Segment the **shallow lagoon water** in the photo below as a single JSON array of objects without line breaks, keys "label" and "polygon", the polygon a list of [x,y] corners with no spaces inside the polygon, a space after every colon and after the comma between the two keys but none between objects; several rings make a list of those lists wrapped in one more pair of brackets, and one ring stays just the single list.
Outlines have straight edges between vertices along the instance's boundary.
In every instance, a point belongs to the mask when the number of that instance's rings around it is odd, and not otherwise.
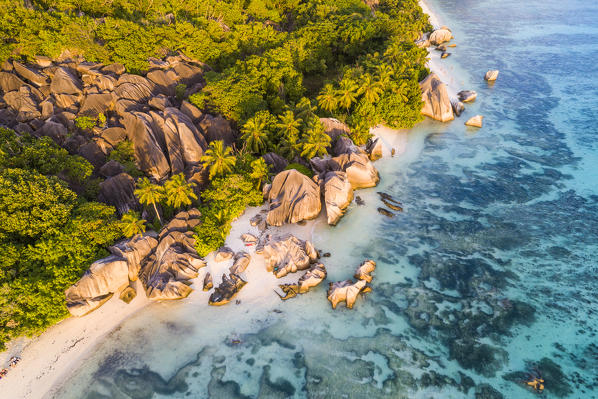
[{"label": "shallow lagoon water", "polygon": [[[457,46],[443,63],[463,89],[478,90],[478,98],[460,119],[447,125],[426,121],[408,133],[406,153],[376,162],[382,178],[379,188],[359,191],[367,206],[353,205],[340,224],[332,229],[319,222],[312,233],[316,247],[332,253],[325,261],[331,282],[349,278],[362,259],[371,258],[378,262],[372,293],[358,300],[354,309],[330,309],[324,284],[308,294],[282,303],[271,291],[261,296],[239,293],[240,303],[218,308],[205,307],[205,293],[198,292],[181,302],[153,304],[121,326],[100,343],[54,397],[61,398],[343,398],[471,398],[480,397],[531,398],[537,395],[524,388],[518,374],[536,365],[546,376],[546,397],[598,398],[598,162],[598,83],[594,80],[598,73],[598,4],[586,1],[555,0],[507,1],[436,0],[428,3],[444,23],[452,28]],[[386,191],[402,202],[405,211],[391,220],[379,215],[377,191]],[[463,126],[464,118],[478,113],[485,115],[485,127],[476,131]],[[499,80],[490,86],[481,78],[487,69],[501,69]]]}]

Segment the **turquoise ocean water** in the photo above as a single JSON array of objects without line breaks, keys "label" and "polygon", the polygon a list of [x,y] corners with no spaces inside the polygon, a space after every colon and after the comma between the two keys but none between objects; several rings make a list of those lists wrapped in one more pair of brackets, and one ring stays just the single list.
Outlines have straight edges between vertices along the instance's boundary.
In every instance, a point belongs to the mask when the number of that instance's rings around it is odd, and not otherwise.
[{"label": "turquoise ocean water", "polygon": [[[478,98],[461,118],[448,125],[426,121],[410,132],[406,154],[376,162],[382,178],[379,188],[359,192],[367,206],[353,206],[336,228],[317,227],[313,235],[317,247],[333,253],[325,261],[331,281],[349,278],[362,259],[371,258],[378,262],[372,293],[358,300],[354,310],[329,308],[324,284],[313,292],[285,303],[240,295],[241,303],[213,309],[193,300],[152,305],[122,325],[98,345],[54,397],[61,398],[436,398],[532,398],[538,396],[520,382],[535,367],[546,377],[544,398],[598,398],[598,13],[598,2],[577,0],[475,0],[429,1],[441,21],[452,28],[457,46],[443,63],[463,89],[477,90]],[[405,211],[391,220],[375,212],[380,203],[375,191],[385,191],[403,202]],[[464,118],[478,113],[485,115],[485,126],[477,131],[463,127]],[[500,69],[499,81],[490,86],[482,78],[487,69]]]}]

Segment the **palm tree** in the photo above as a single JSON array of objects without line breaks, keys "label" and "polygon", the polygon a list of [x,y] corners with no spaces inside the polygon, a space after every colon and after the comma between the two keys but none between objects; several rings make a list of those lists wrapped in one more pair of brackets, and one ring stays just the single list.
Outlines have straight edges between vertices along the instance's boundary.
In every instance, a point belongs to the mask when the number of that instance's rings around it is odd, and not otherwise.
[{"label": "palm tree", "polygon": [[187,206],[191,204],[193,199],[197,200],[198,198],[193,189],[196,183],[190,183],[186,181],[184,175],[182,174],[173,175],[164,185],[166,196],[167,205],[172,206],[176,209],[183,205]]},{"label": "palm tree", "polygon": [[289,139],[298,138],[300,126],[303,121],[299,118],[296,118],[293,112],[288,109],[285,113],[279,116],[279,123],[275,124],[278,130],[282,137]]},{"label": "palm tree", "polygon": [[407,102],[409,99],[406,94],[408,88],[407,87],[407,82],[403,80],[400,84],[396,83],[394,86],[393,91],[395,95],[399,96],[403,102]]},{"label": "palm tree", "polygon": [[138,198],[140,203],[146,206],[152,205],[156,215],[161,225],[162,223],[161,218],[156,206],[156,204],[161,202],[165,197],[165,191],[163,187],[156,184],[152,184],[148,178],[143,178],[137,182],[137,189],[133,192]]},{"label": "palm tree", "polygon": [[383,88],[379,81],[375,80],[370,74],[366,74],[363,79],[363,81],[359,90],[359,94],[363,94],[365,99],[370,103],[374,104],[380,97],[383,91]]},{"label": "palm tree", "polygon": [[326,84],[321,91],[319,96],[317,96],[317,100],[320,108],[331,113],[335,111],[338,107],[335,90],[332,84]]},{"label": "palm tree", "polygon": [[258,159],[254,160],[251,164],[252,171],[249,175],[251,179],[257,180],[257,189],[259,189],[263,180],[268,177],[269,166],[262,157]]},{"label": "palm tree", "polygon": [[245,140],[245,145],[249,147],[254,153],[259,153],[266,148],[268,140],[267,122],[267,117],[258,113],[246,122],[241,129],[242,134],[242,139]]},{"label": "palm tree", "polygon": [[204,155],[200,159],[204,167],[211,169],[210,170],[209,175],[210,181],[214,176],[224,175],[233,171],[236,161],[235,157],[232,153],[232,149],[229,147],[225,147],[222,140],[218,140],[212,142]]},{"label": "palm tree", "polygon": [[296,103],[295,108],[295,114],[297,119],[301,119],[305,122],[315,115],[316,107],[312,106],[311,102],[308,98],[304,97],[300,99],[300,101]]},{"label": "palm tree", "polygon": [[140,218],[138,212],[130,211],[123,215],[119,224],[120,229],[126,237],[131,237],[145,233],[146,228],[145,224],[146,220]]},{"label": "palm tree", "polygon": [[303,143],[301,155],[307,159],[310,159],[317,156],[322,156],[327,154],[327,147],[330,145],[331,139],[324,131],[324,128],[320,122],[308,130],[307,135]]},{"label": "palm tree", "polygon": [[339,105],[344,108],[348,111],[352,104],[356,101],[359,87],[356,82],[350,79],[345,78],[340,82],[340,86],[336,93],[337,99]]},{"label": "palm tree", "polygon": [[300,148],[298,144],[300,131],[303,120],[295,117],[294,113],[288,109],[284,114],[279,116],[279,122],[276,126],[282,138],[280,145],[280,149],[286,153],[291,159],[295,156]]},{"label": "palm tree", "polygon": [[391,66],[387,64],[380,64],[377,68],[378,82],[384,87],[388,86],[391,82],[394,72]]}]

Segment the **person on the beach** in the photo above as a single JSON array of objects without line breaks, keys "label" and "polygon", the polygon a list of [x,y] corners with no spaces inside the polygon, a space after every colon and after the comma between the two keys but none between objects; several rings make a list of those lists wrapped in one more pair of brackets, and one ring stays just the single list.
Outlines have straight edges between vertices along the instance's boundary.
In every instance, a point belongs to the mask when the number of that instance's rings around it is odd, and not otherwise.
[{"label": "person on the beach", "polygon": [[4,369],[0,370],[0,379],[1,379],[5,376],[7,375],[8,371],[6,368],[2,368]]}]

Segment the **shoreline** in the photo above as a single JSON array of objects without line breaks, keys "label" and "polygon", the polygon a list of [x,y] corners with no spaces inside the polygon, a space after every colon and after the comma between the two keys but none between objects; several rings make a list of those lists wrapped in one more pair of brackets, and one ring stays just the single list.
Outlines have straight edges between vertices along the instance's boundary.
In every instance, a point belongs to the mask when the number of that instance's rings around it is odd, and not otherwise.
[{"label": "shoreline", "polygon": [[[93,352],[94,348],[129,318],[153,303],[148,300],[140,282],[134,283],[138,294],[130,304],[126,304],[114,296],[102,306],[84,317],[68,317],[35,337],[22,337],[10,342],[6,351],[0,353],[0,367],[3,367],[11,356],[18,354],[22,359],[18,366],[10,371],[0,382],[0,388],[7,397],[22,398],[52,398],[75,371]],[[233,222],[231,231],[224,244],[235,251],[246,250],[252,255],[252,266],[250,274],[260,278],[260,282],[274,286],[286,282],[287,278],[277,279],[263,267],[263,257],[253,254],[254,248],[246,248],[238,236],[243,233],[257,233],[257,227],[250,226],[249,219],[265,207],[247,208],[241,217]],[[370,129],[373,134],[382,139],[385,148],[384,157],[389,157],[391,148],[395,148],[398,156],[405,152],[409,141],[407,129],[391,129],[384,126],[377,126]],[[308,239],[318,248],[313,235],[321,224],[327,226],[324,210],[316,219],[308,221],[303,225],[285,225],[281,227],[269,227],[263,234],[271,233],[277,235],[292,234],[303,240]],[[214,282],[220,281],[222,275],[230,266],[229,262],[215,263],[212,254],[206,257],[207,265],[193,281],[195,286],[191,296],[194,301],[210,294],[200,289],[206,272],[211,271]],[[441,61],[439,52],[432,51],[428,48],[430,59],[427,66],[446,84],[450,96],[454,97],[458,90],[454,77]],[[436,28],[440,26],[438,15],[434,13],[425,1],[420,0],[419,4],[430,19],[430,23]],[[289,281],[297,278],[290,275]]]}]

